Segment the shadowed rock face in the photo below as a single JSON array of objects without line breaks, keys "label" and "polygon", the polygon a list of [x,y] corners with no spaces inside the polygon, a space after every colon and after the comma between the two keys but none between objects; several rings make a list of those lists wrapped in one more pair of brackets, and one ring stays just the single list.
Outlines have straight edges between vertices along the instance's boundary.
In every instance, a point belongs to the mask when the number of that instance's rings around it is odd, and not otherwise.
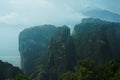
[{"label": "shadowed rock face", "polygon": [[20,74],[24,74],[23,73],[19,68],[15,67],[14,67],[10,64],[6,62],[2,62],[0,59],[0,80],[4,80],[9,78],[13,78]]},{"label": "shadowed rock face", "polygon": [[[57,28],[53,26],[49,25],[48,25],[41,27],[35,27],[27,29],[26,29],[20,33],[19,40],[19,48],[21,56],[21,62],[22,68],[26,74],[30,74],[33,73],[32,76],[35,80],[60,80],[60,76],[64,73],[68,71],[73,71],[75,67],[76,64],[82,59],[90,59],[95,60],[95,61],[97,65],[100,64],[107,62],[112,59],[115,59],[120,58],[120,33],[120,24],[118,23],[108,22],[97,19],[93,19],[89,18],[87,19],[83,19],[81,23],[75,26],[74,31],[72,35],[70,35],[70,29],[66,26],[59,27]],[[35,73],[33,72],[34,70],[35,72]],[[37,70],[36,68],[37,66]]]},{"label": "shadowed rock face", "polygon": [[29,75],[35,71],[36,69],[38,64],[46,65],[45,64],[47,60],[48,56],[47,50],[48,52],[48,46],[49,42],[51,39],[53,35],[56,30],[56,27],[51,25],[45,25],[43,26],[39,26],[26,29],[21,32],[19,36],[19,49],[21,57],[21,63],[22,69],[25,73],[25,74]]},{"label": "shadowed rock face", "polygon": [[[63,27],[58,27],[57,32],[56,30],[55,34],[52,39],[50,43],[49,49],[48,54],[49,52],[49,58],[47,67],[47,71],[49,75],[49,79],[52,80],[56,80],[60,79],[60,77],[64,72],[72,70],[74,65],[75,65],[75,58],[74,54],[75,56],[74,48],[73,44],[71,42],[72,38],[71,40],[70,33],[70,29],[66,26],[61,26]],[[72,62],[71,60],[72,58]]]},{"label": "shadowed rock face", "polygon": [[98,63],[97,64],[103,63],[110,60],[114,58],[119,58],[120,56],[120,52],[119,45],[118,45],[120,42],[118,42],[118,38],[120,35],[119,33],[118,35],[120,28],[119,30],[120,24],[118,23],[107,22],[97,19],[83,19],[81,24],[76,25],[74,29],[74,32],[73,36],[76,48],[77,61],[78,60],[86,58],[89,58],[94,60]]}]

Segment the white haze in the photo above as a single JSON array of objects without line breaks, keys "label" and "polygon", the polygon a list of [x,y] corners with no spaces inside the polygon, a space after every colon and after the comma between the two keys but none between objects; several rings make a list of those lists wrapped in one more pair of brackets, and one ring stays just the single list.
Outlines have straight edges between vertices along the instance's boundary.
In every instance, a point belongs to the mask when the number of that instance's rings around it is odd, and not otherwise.
[{"label": "white haze", "polygon": [[60,25],[68,25],[73,26],[76,24],[80,23],[81,19],[87,17],[82,14],[82,11],[93,8],[99,8],[103,9],[108,10],[115,13],[120,14],[120,4],[119,6],[120,0],[0,0],[0,59],[7,61],[11,63],[16,66],[20,66],[20,61],[18,47],[18,35],[20,31],[29,26],[24,26],[27,25],[31,26],[47,24]]}]

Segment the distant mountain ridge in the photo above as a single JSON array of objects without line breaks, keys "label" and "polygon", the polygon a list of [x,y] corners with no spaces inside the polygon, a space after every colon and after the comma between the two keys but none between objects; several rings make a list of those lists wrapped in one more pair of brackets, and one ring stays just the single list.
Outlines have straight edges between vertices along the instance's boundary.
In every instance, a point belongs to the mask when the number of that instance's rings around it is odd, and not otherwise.
[{"label": "distant mountain ridge", "polygon": [[96,8],[98,9],[92,9],[84,11],[83,12],[84,15],[89,17],[92,18],[98,18],[102,20],[113,22],[120,22],[120,14],[114,13],[110,11],[102,9]]}]

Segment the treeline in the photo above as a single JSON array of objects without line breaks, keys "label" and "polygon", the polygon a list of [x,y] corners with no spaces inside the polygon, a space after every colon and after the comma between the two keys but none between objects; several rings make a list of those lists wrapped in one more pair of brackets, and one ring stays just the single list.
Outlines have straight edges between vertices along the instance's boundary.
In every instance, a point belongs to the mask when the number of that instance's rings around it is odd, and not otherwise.
[{"label": "treeline", "polygon": [[96,66],[94,61],[93,60],[85,59],[86,60],[81,60],[79,63],[76,67],[74,72],[68,72],[63,74],[61,78],[61,80],[120,80],[120,60],[112,60],[105,64],[104,64],[97,66]]},{"label": "treeline", "polygon": [[[69,72],[65,73],[61,76],[61,80],[120,80],[120,60],[115,60],[117,59],[112,60],[107,63],[99,65],[95,65],[95,62],[93,60],[87,59],[83,59],[85,60],[81,60],[75,68],[76,69],[72,72]],[[24,75],[19,75],[15,78],[5,79],[8,80],[32,80],[30,79]]]},{"label": "treeline", "polygon": [[5,79],[8,80],[33,80],[31,79],[26,76],[22,74],[17,75],[15,78],[13,78]]}]

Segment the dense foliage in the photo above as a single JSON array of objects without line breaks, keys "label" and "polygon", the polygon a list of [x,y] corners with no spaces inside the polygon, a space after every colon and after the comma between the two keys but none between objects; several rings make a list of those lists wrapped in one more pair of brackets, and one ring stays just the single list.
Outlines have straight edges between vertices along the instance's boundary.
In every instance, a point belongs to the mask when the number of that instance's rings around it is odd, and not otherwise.
[{"label": "dense foliage", "polygon": [[5,79],[8,80],[32,80],[28,78],[24,75],[18,75],[17,77],[13,78]]},{"label": "dense foliage", "polygon": [[61,80],[120,80],[120,61],[118,60],[112,60],[107,63],[102,65],[99,67],[98,67],[94,65],[94,61],[85,59],[85,60],[80,61],[80,62],[77,66],[75,70],[75,72],[68,72],[62,75]]}]

